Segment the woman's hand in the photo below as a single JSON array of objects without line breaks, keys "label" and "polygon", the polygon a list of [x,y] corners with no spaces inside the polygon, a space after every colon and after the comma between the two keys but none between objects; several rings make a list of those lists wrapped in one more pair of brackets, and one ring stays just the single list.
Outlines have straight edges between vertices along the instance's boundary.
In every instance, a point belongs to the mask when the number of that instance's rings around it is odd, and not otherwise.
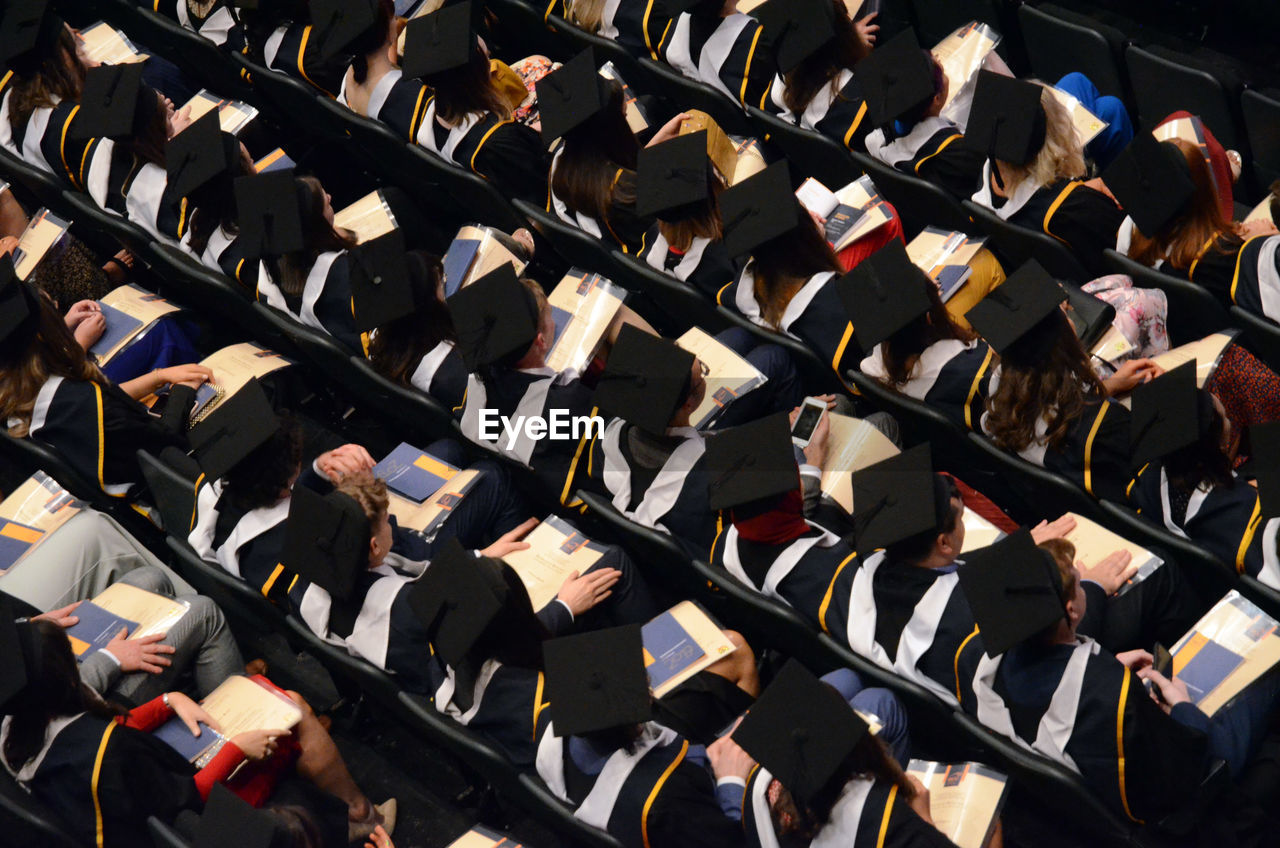
[{"label": "woman's hand", "polygon": [[657,131],[647,144],[646,147],[652,147],[663,142],[673,139],[679,135],[681,126],[684,120],[688,120],[692,117],[687,113],[682,112],[673,117]]},{"label": "woman's hand", "polygon": [[[169,137],[172,138],[180,133],[192,123],[190,106],[184,106],[181,110],[171,111],[168,117],[168,123]],[[167,106],[170,110],[174,109],[170,101]]]},{"label": "woman's hand", "polygon": [[86,352],[102,337],[106,327],[106,321],[104,316],[99,312],[88,315],[73,328],[73,334],[76,341]]},{"label": "woman's hand", "polygon": [[278,746],[277,739],[291,735],[289,730],[256,730],[241,733],[229,740],[250,760],[259,761],[267,758],[274,754]]},{"label": "woman's hand", "polygon": [[169,707],[183,722],[190,732],[197,738],[202,734],[198,723],[202,723],[216,731],[220,730],[218,723],[199,705],[186,695],[179,692],[169,692],[167,696]]},{"label": "woman's hand", "polygon": [[1116,550],[1087,570],[1080,562],[1076,563],[1081,580],[1091,580],[1102,586],[1108,596],[1118,591],[1130,577],[1138,571],[1138,566],[1132,563],[1132,555],[1128,551]]},{"label": "woman's hand", "polygon": [[394,848],[394,844],[382,825],[377,825],[374,830],[373,834],[368,838],[365,844],[365,848]]},{"label": "woman's hand", "polygon": [[1103,381],[1109,393],[1114,396],[1128,392],[1138,385],[1152,380],[1162,375],[1165,371],[1152,360],[1147,358],[1126,360],[1112,376]]},{"label": "woman's hand", "polygon": [[576,570],[566,579],[556,598],[569,608],[575,618],[600,604],[610,596],[612,587],[616,584],[622,575],[622,571],[612,568],[602,568],[582,576]]},{"label": "woman's hand", "polygon": [[1180,703],[1190,703],[1191,699],[1186,684],[1180,680],[1167,678],[1150,666],[1137,672],[1139,678],[1145,681],[1151,681],[1161,697],[1156,697],[1155,691],[1152,692],[1152,698],[1166,713],[1170,713],[1173,707]]},{"label": "woman's hand", "polygon": [[1153,663],[1153,656],[1147,651],[1139,649],[1124,652],[1116,654],[1116,659],[1120,661],[1126,668],[1136,673],[1147,667],[1151,667]]},{"label": "woman's hand", "polygon": [[715,778],[736,777],[745,781],[750,775],[752,770],[756,765],[756,761],[739,745],[734,741],[731,734],[727,734],[707,746],[706,750]]},{"label": "woman's hand", "polygon": [[1067,513],[1052,522],[1042,521],[1030,530],[1030,534],[1034,543],[1038,545],[1046,540],[1064,537],[1075,529],[1077,523],[1075,518]]},{"label": "woman's hand", "polygon": [[212,370],[197,363],[192,363],[159,369],[153,372],[158,381],[156,388],[165,384],[184,385],[195,389],[207,382],[214,382],[214,376]]},{"label": "woman's hand", "polygon": [[372,457],[364,447],[356,444],[346,444],[322,454],[316,459],[316,465],[320,472],[336,485],[347,475],[363,472],[371,471],[376,464]]},{"label": "woman's hand", "polygon": [[72,305],[65,315],[64,320],[68,328],[74,331],[83,322],[93,315],[101,313],[101,305],[95,300],[81,300]]},{"label": "woman's hand", "polygon": [[0,237],[0,254],[11,254],[19,247],[19,239],[11,236]]},{"label": "woman's hand", "polygon": [[177,650],[172,646],[160,644],[165,634],[154,634],[137,639],[128,640],[128,628],[124,628],[104,647],[119,663],[122,671],[128,673],[143,671],[153,674],[158,674],[171,665],[171,661],[166,657]]},{"label": "woman's hand", "polygon": [[528,549],[531,545],[520,540],[540,524],[538,518],[530,518],[515,528],[502,535],[493,543],[480,551],[481,555],[494,558],[502,558],[511,552]]},{"label": "woman's hand", "polygon": [[926,822],[933,826],[930,808],[930,795],[928,790],[918,778],[910,773],[905,776],[914,790],[913,796],[909,802],[910,808]]},{"label": "woman's hand", "polygon": [[856,21],[855,20],[854,25],[858,39],[863,45],[867,51],[874,47],[880,26],[874,23],[874,19],[878,16],[878,12],[873,12]]},{"label": "woman's hand", "polygon": [[1238,223],[1235,226],[1236,231],[1240,238],[1246,240],[1255,236],[1264,235],[1271,235],[1279,232],[1276,225],[1272,220],[1265,219],[1251,221]]}]

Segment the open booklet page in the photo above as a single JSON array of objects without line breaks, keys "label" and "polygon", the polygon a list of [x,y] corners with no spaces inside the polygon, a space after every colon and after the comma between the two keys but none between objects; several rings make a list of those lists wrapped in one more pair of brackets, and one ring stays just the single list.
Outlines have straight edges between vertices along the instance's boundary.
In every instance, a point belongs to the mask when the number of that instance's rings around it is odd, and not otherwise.
[{"label": "open booklet page", "polygon": [[548,297],[555,323],[556,336],[547,358],[547,365],[557,372],[569,370],[584,371],[624,302],[626,291],[602,276],[573,267],[558,284]]},{"label": "open booklet page", "polygon": [[1109,123],[1096,116],[1075,97],[1066,91],[1051,86],[1046,89],[1066,108],[1071,117],[1073,125],[1079,144],[1083,147],[1109,126]]},{"label": "open booklet page", "polygon": [[381,190],[376,190],[334,214],[334,227],[341,229],[346,229],[355,233],[357,242],[362,243],[371,241],[396,229],[398,224]]},{"label": "open booklet page", "polygon": [[12,260],[17,277],[25,281],[48,252],[63,236],[69,229],[71,222],[62,219],[42,208],[31,220],[19,239],[18,247],[13,252]]},{"label": "open booklet page", "polygon": [[91,62],[110,65],[135,63],[145,61],[150,56],[138,52],[136,48],[124,33],[101,21],[78,31],[77,35],[85,58]]},{"label": "open booklet page", "polygon": [[942,300],[946,301],[959,289],[972,273],[969,263],[985,243],[985,238],[968,236],[964,233],[945,230],[929,226],[913,239],[906,248],[909,257],[915,265],[923,270],[938,284]]},{"label": "open booklet page", "polygon": [[462,287],[484,276],[505,264],[511,264],[517,277],[523,273],[527,263],[515,255],[504,243],[498,232],[488,227],[468,224],[461,227],[448,248],[442,260],[445,278],[445,296],[449,297]]},{"label": "open booklet page", "polygon": [[523,848],[523,844],[501,833],[480,825],[475,825],[471,829],[449,844],[446,848],[500,848]]},{"label": "open booklet page", "polygon": [[112,290],[99,301],[106,326],[102,335],[90,349],[100,365],[106,363],[165,315],[179,311],[179,307],[135,284],[129,284]]},{"label": "open booklet page", "polygon": [[726,179],[729,186],[735,185],[762,171],[768,166],[762,151],[758,139],[751,137],[738,137],[730,136],[735,146],[737,158],[732,175]]},{"label": "open booklet page", "polygon": [[301,720],[302,711],[283,691],[264,681],[242,676],[228,678],[202,701],[201,705],[221,729],[217,732],[202,723],[200,737],[194,737],[179,717],[174,716],[154,731],[154,735],[171,746],[199,768],[205,765],[217,752],[225,741],[245,732],[259,730],[290,730]]},{"label": "open booklet page", "polygon": [[969,508],[965,507],[962,514],[962,522],[965,528],[965,535],[962,547],[962,554],[993,544],[1007,535],[985,518]]},{"label": "open booklet page", "polygon": [[925,786],[929,793],[930,814],[936,828],[960,848],[984,848],[993,831],[1004,802],[1008,777],[980,763],[959,763],[949,764],[913,759],[908,764],[907,773],[916,776]]},{"label": "open booklet page", "polygon": [[1149,575],[1163,564],[1163,560],[1152,552],[1085,517],[1074,513],[1066,513],[1077,522],[1075,528],[1064,537],[1076,547],[1075,559],[1086,569],[1091,568],[1116,551],[1121,550],[1128,552],[1131,557],[1130,566],[1137,566],[1138,570],[1116,594],[1122,594]]},{"label": "open booklet page", "polygon": [[1117,328],[1113,325],[1106,330],[1090,350],[1091,355],[1098,358],[1112,367],[1116,367],[1122,362],[1124,357],[1135,350],[1135,345]]},{"label": "open booklet page", "polygon": [[853,472],[898,454],[899,450],[884,434],[864,420],[828,412],[829,429],[827,456],[823,466],[820,485],[821,491],[833,498],[847,513],[852,514],[854,509],[851,476]]},{"label": "open booklet page", "polygon": [[373,475],[388,482],[389,512],[396,518],[398,526],[430,537],[457,507],[483,473],[474,469],[460,469],[406,443],[402,443],[374,467]]},{"label": "open booklet page", "polygon": [[797,198],[807,210],[825,219],[824,236],[834,250],[839,251],[893,219],[869,176],[865,175],[834,192],[812,177],[808,178],[796,192]]},{"label": "open booklet page", "polygon": [[257,117],[259,110],[244,102],[218,97],[206,89],[202,89],[185,104],[183,108],[190,108],[190,121],[194,122],[207,113],[217,109],[221,131],[235,135]]},{"label": "open booklet page", "polygon": [[1221,600],[1171,649],[1173,676],[1185,683],[1193,702],[1207,715],[1212,715],[1256,679],[1280,661],[1280,637],[1277,633],[1277,622],[1233,589]]},{"label": "open booklet page", "polygon": [[734,646],[715,621],[693,601],[682,601],[641,627],[646,669],[654,696],[660,698],[708,666],[733,652]]},{"label": "open booklet page", "polygon": [[[1196,380],[1198,388],[1203,388],[1214,373],[1225,351],[1235,340],[1236,331],[1212,333],[1204,338],[1176,347],[1151,358],[1162,370],[1169,371],[1189,361],[1196,361]],[[1119,397],[1118,401],[1127,408],[1131,408],[1132,396],[1130,392]]]},{"label": "open booklet page", "polygon": [[765,383],[767,378],[757,369],[731,349],[697,327],[692,327],[676,341],[678,346],[695,355],[705,368],[706,391],[702,402],[689,417],[695,428],[700,429],[710,426],[733,400]]},{"label": "open booklet page", "polygon": [[15,566],[55,530],[80,511],[81,503],[43,471],[37,471],[0,502],[0,575]]},{"label": "open booklet page", "polygon": [[1000,37],[992,27],[984,23],[972,22],[961,27],[939,42],[931,51],[935,59],[942,67],[949,82],[947,98],[943,109],[949,106],[964,86],[981,68],[986,58],[998,45]]},{"label": "open booklet page", "polygon": [[540,610],[553,601],[567,578],[575,571],[582,575],[595,565],[605,551],[605,546],[588,538],[567,522],[553,515],[545,519],[523,539],[531,547],[506,554],[503,559],[517,574],[525,586],[533,609]]},{"label": "open booklet page", "polygon": [[215,383],[202,385],[197,391],[197,403],[190,417],[190,424],[194,426],[210,414],[224,398],[232,395],[254,378],[261,378],[274,371],[292,364],[289,360],[275,353],[248,342],[244,342],[224,347],[202,360],[201,364],[212,370]]}]

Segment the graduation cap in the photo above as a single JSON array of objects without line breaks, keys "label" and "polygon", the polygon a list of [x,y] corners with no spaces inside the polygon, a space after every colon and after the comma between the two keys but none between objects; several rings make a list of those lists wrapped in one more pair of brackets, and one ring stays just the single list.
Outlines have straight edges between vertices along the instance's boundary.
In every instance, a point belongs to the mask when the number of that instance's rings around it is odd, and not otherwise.
[{"label": "graduation cap", "polygon": [[924,286],[936,286],[927,274],[912,262],[900,240],[893,239],[836,281],[837,292],[853,325],[856,338],[862,349],[868,351],[928,311],[933,306]]},{"label": "graduation cap", "polygon": [[404,53],[400,62],[403,75],[413,78],[425,77],[457,68],[469,62],[477,43],[472,28],[472,7],[470,1],[446,6],[426,15],[411,19],[405,29]]},{"label": "graduation cap", "polygon": [[350,44],[370,30],[377,22],[379,7],[378,0],[311,0],[309,6],[314,29],[313,34],[319,45],[321,60],[327,62],[344,51]]},{"label": "graduation cap", "polygon": [[710,507],[715,510],[730,508],[784,494],[800,487],[800,480],[786,413],[780,412],[747,424],[720,431],[707,441],[706,462],[711,474],[708,490]]},{"label": "graduation cap", "polygon": [[652,713],[652,702],[640,624],[633,624],[553,639],[543,643],[544,669],[549,711],[557,736],[564,737],[649,721]]},{"label": "graduation cap", "polygon": [[1131,460],[1135,468],[1193,444],[1202,437],[1207,422],[1201,419],[1199,392],[1196,379],[1196,362],[1189,361],[1148,382],[1137,385],[1132,392],[1130,427]]},{"label": "graduation cap", "polygon": [[607,105],[610,82],[599,75],[593,51],[588,47],[560,68],[541,78],[535,85],[541,124],[541,138],[546,146],[593,117]]},{"label": "graduation cap", "polygon": [[244,241],[247,255],[254,258],[266,255],[281,255],[302,249],[305,245],[301,216],[302,202],[302,189],[290,168],[282,171],[238,177],[234,186],[240,237]]},{"label": "graduation cap", "polygon": [[239,157],[239,143],[233,135],[222,132],[217,110],[211,110],[169,140],[166,147],[167,184],[176,196],[187,197],[213,179],[228,171]]},{"label": "graduation cap", "polygon": [[729,255],[736,258],[747,254],[763,243],[789,232],[801,223],[786,161],[782,159],[749,178],[727,189],[719,198],[723,229],[722,245]]},{"label": "graduation cap", "polygon": [[986,654],[995,657],[1066,617],[1066,611],[1061,599],[1062,584],[1058,565],[1050,553],[1036,546],[1028,530],[1023,528],[991,545],[968,553],[958,569],[958,578],[981,634]]},{"label": "graduation cap", "polygon": [[821,681],[794,659],[790,659],[751,707],[732,734],[732,739],[765,768],[790,792],[800,806],[806,806],[836,778],[840,767],[871,729],[835,689]]},{"label": "graduation cap", "polygon": [[279,830],[278,819],[270,813],[253,808],[220,783],[214,785],[197,825],[193,841],[193,848],[224,848],[231,845],[237,848],[272,848]]},{"label": "graduation cap", "polygon": [[464,549],[456,539],[452,539],[432,559],[428,568],[412,587],[409,599],[411,608],[427,630],[433,648],[448,665],[456,665],[463,660],[490,624],[504,609],[512,586],[503,576],[503,569],[509,568],[499,560],[485,557],[475,557]]},{"label": "graduation cap", "polygon": [[929,444],[925,442],[909,450],[857,471],[851,475],[854,513],[855,539],[858,550],[865,554],[920,534],[938,530],[939,520],[936,488],[940,482],[932,470]]},{"label": "graduation cap", "polygon": [[483,366],[499,364],[514,357],[518,359],[533,343],[539,331],[538,306],[533,294],[521,284],[510,264],[503,265],[457,291],[447,300],[461,352],[468,369],[473,372]]},{"label": "graduation cap", "polygon": [[188,437],[202,471],[209,480],[221,479],[243,460],[272,437],[279,430],[279,419],[257,378],[253,378],[240,389],[224,400],[209,415],[190,430]]},{"label": "graduation cap", "polygon": [[1101,176],[1104,182],[1144,235],[1152,238],[1187,207],[1195,192],[1195,185],[1182,152],[1171,142],[1159,142],[1149,134],[1139,132]]},{"label": "graduation cap", "polygon": [[766,39],[772,44],[778,68],[784,75],[836,37],[831,0],[770,0],[756,8],[751,13],[763,27]]},{"label": "graduation cap", "polygon": [[[1029,260],[965,314],[965,318],[998,354],[1003,354],[1053,313],[1067,297],[1061,286],[1034,260]],[[1051,344],[1056,341],[1055,335],[1042,335],[1045,342]]]},{"label": "graduation cap", "polygon": [[77,118],[72,125],[72,134],[77,138],[96,137],[124,138],[134,134],[159,107],[158,94],[142,83],[143,63],[127,63],[114,65],[102,64],[87,70]]},{"label": "graduation cap", "polygon": [[1263,519],[1280,516],[1280,422],[1269,422],[1262,424],[1255,424],[1250,427],[1249,434],[1252,455],[1250,463],[1257,486],[1261,514]]},{"label": "graduation cap", "polygon": [[29,285],[17,278],[11,255],[3,253],[0,257],[0,355],[7,355],[13,352],[24,352],[39,325],[40,305],[36,295]]},{"label": "graduation cap", "polygon": [[296,486],[293,490],[288,514],[284,552],[282,559],[284,567],[315,583],[339,601],[348,600],[360,574],[367,569],[371,528],[362,507],[350,496],[337,491],[322,495],[304,486]]},{"label": "graduation cap", "polygon": [[876,126],[884,126],[921,107],[936,95],[934,70],[931,60],[919,44],[914,31],[908,28],[890,40],[878,46],[865,58],[855,65],[854,74],[862,89],[872,123]]},{"label": "graduation cap", "polygon": [[410,280],[404,238],[401,230],[397,229],[359,245],[350,251],[350,282],[354,304],[354,315],[357,329],[366,332],[413,313],[416,307]]},{"label": "graduation cap", "polygon": [[38,71],[45,59],[52,57],[59,37],[64,27],[63,19],[49,8],[48,0],[8,0],[0,13],[0,63],[19,76],[25,76]]},{"label": "graduation cap", "polygon": [[630,325],[624,325],[610,353],[593,398],[593,404],[607,414],[619,417],[648,432],[659,435],[665,432],[672,417],[684,402],[689,392],[694,355],[682,349],[672,341],[658,337]]},{"label": "graduation cap", "polygon": [[0,591],[0,715],[8,714],[15,700],[25,689],[28,679],[28,671],[21,643],[19,628],[31,626],[27,624],[18,625],[15,620],[18,614],[13,598],[6,593]]},{"label": "graduation cap", "polygon": [[1044,145],[1047,129],[1047,116],[1041,102],[1042,90],[1039,85],[981,69],[978,73],[965,139],[974,147],[997,159],[1017,165],[1024,165],[1034,159]]},{"label": "graduation cap", "polygon": [[642,148],[638,153],[635,213],[643,217],[657,216],[669,221],[681,220],[681,212],[706,200],[709,194],[708,177],[707,132],[703,131],[680,136],[655,146]]}]

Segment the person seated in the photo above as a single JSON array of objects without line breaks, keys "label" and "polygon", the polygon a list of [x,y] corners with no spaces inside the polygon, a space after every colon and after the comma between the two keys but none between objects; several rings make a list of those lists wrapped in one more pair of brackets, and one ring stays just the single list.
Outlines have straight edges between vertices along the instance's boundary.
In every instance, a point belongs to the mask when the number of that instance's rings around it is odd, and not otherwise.
[{"label": "person seated", "polygon": [[[0,289],[0,308],[6,316],[0,341],[0,414],[7,420],[10,437],[28,437],[53,449],[78,473],[113,497],[127,497],[143,482],[135,451],[143,447],[156,453],[167,446],[186,447],[186,420],[195,401],[195,389],[215,377],[209,369],[194,363],[159,370],[118,385],[108,380],[92,362],[49,300],[12,276]],[[138,401],[170,385],[162,417],[157,417]],[[0,276],[12,273],[7,262],[0,262]]]},{"label": "person seated", "polygon": [[[818,680],[792,660],[777,676],[735,730],[707,748],[713,763],[727,759],[746,784],[737,803],[749,846],[823,844],[836,840],[846,846],[953,846],[935,827],[930,814],[929,793],[916,777],[904,773],[905,745],[891,747],[896,730],[888,721],[905,721],[902,708],[888,690],[862,689],[856,674],[843,669]],[[851,698],[848,685],[840,686],[848,677],[858,693]],[[869,725],[870,715],[881,725],[877,731]],[[803,764],[820,762],[825,765],[809,768]],[[1001,845],[997,835],[991,845]]]},{"label": "person seated", "polygon": [[[546,211],[598,239],[609,240],[626,254],[638,254],[652,218],[639,215],[636,209],[636,169],[641,146],[626,119],[623,90],[619,82],[598,76],[591,53],[588,49],[538,82],[537,88],[542,124],[542,140],[549,145],[557,138],[562,142],[550,162]],[[666,123],[648,143],[654,146],[675,137],[685,116],[682,112]]]},{"label": "person seated", "polygon": [[[1199,148],[1179,137],[1160,144],[1146,136],[1138,138],[1103,177],[1129,215],[1120,230],[1115,248],[1138,262],[1200,285],[1221,299],[1262,317],[1280,322],[1280,307],[1275,302],[1276,282],[1280,269],[1280,235],[1270,219],[1237,224],[1222,214],[1211,170]],[[1143,183],[1156,187],[1145,192]]]},{"label": "person seated", "polygon": [[239,9],[234,2],[219,0],[212,2],[205,0],[167,0],[163,2],[153,2],[153,10],[174,21],[186,29],[229,51],[239,52],[245,48],[245,37],[244,28],[238,18]]},{"label": "person seated", "polygon": [[499,88],[492,75],[487,47],[473,30],[469,4],[447,6],[411,21],[405,30],[405,51],[401,65],[404,77],[421,78],[430,88],[414,140],[432,153],[491,181],[506,195],[539,204],[546,197],[548,158],[535,130],[513,120],[514,110],[510,101]]},{"label": "person seated", "polygon": [[708,85],[742,105],[762,108],[777,73],[777,66],[767,46],[762,26],[755,18],[737,11],[737,0],[693,0],[678,4],[683,9],[667,24],[661,41],[650,48],[652,57],[664,61],[685,76]]},{"label": "person seated", "polygon": [[871,127],[865,116],[867,111],[861,81],[855,77],[854,66],[871,54],[879,27],[874,21],[879,12],[873,12],[856,21],[851,20],[846,6],[839,0],[815,0],[806,4],[768,3],[753,11],[764,27],[764,35],[772,40],[779,73],[774,77],[767,100],[763,106],[792,124],[826,135],[850,150],[863,150],[865,138]]},{"label": "person seated", "polygon": [[[1134,821],[1155,823],[1170,813],[1197,803],[1195,796],[1212,760],[1225,760],[1232,778],[1240,779],[1266,733],[1280,692],[1280,675],[1265,675],[1224,708],[1207,717],[1190,699],[1185,681],[1167,678],[1152,667],[1152,655],[1144,649],[1113,653],[1077,631],[1090,606],[1077,569],[1033,545],[1027,533],[1019,533],[969,556],[959,570],[961,585],[981,632],[954,661],[959,668],[974,668],[973,692],[961,699],[965,709],[985,726],[1078,773],[1093,792],[1112,810]],[[1226,803],[1256,803],[1242,783],[1239,797]],[[1231,815],[1223,817],[1229,828],[1238,824]]]},{"label": "person seated", "polygon": [[981,187],[985,153],[968,142],[960,129],[943,114],[952,85],[943,68],[929,51],[921,49],[913,32],[909,29],[875,50],[855,68],[857,78],[867,93],[871,130],[866,134],[865,145],[868,155],[902,172],[920,177],[944,189],[958,199],[967,199]]},{"label": "person seated", "polygon": [[990,157],[983,168],[981,187],[970,199],[1009,223],[1052,236],[1068,247],[1086,269],[1097,275],[1103,274],[1102,251],[1114,245],[1123,216],[1100,179],[1083,180],[1086,172],[1082,149],[1069,113],[1046,87],[980,70],[965,139]]},{"label": "person seated", "polygon": [[377,22],[350,46],[356,56],[343,78],[337,101],[358,114],[384,123],[403,139],[410,142],[416,142],[425,113],[422,106],[429,94],[429,89],[420,80],[406,77],[398,66],[400,59],[398,41],[404,25],[394,12],[394,4],[389,0],[379,0]]},{"label": "person seated", "polygon": [[[371,833],[377,824],[394,827],[395,800],[376,807],[358,787],[328,733],[297,692],[286,693],[303,713],[294,729],[258,729],[239,733],[224,742],[209,763],[198,770],[151,732],[176,715],[194,735],[200,733],[199,722],[216,731],[219,723],[183,693],[168,692],[128,711],[95,695],[80,679],[70,642],[60,626],[47,620],[15,624],[10,614],[1,623],[19,650],[3,659],[6,680],[25,679],[25,684],[7,688],[3,711],[9,715],[0,728],[0,762],[34,798],[58,810],[62,824],[81,842],[115,848],[149,844],[148,816],[171,824],[182,810],[200,810],[216,784],[224,784],[249,804],[261,807],[274,797],[291,804],[302,800],[329,841],[355,840]],[[256,678],[261,685],[275,688],[264,678]],[[243,762],[235,781],[228,780]]]},{"label": "person seated", "polygon": [[343,77],[352,60],[353,44],[364,32],[375,27],[377,19],[377,0],[350,0],[346,2],[309,2],[305,0],[290,0],[238,9],[250,58],[272,70],[303,80],[331,99],[339,91]]},{"label": "person seated", "polygon": [[[1214,556],[1266,584],[1280,588],[1280,569],[1275,546],[1277,519],[1262,515],[1258,489],[1233,471],[1242,436],[1226,415],[1221,402],[1208,391],[1195,389],[1194,377],[1185,367],[1169,372],[1147,386],[1134,400],[1135,431],[1141,435],[1135,450],[1135,461],[1140,467],[1128,500],[1144,517],[1209,550]],[[1140,424],[1155,415],[1166,415],[1181,426],[1180,432],[1153,423],[1144,434]]]},{"label": "person seated", "polygon": [[614,3],[603,0],[559,0],[559,4],[554,0],[550,5],[551,13],[558,15],[581,30],[616,42],[634,56],[657,58],[657,50],[670,20],[669,15],[661,5],[642,0],[618,0]]},{"label": "person seated", "polygon": [[1055,88],[1072,96],[1090,113],[1105,123],[1105,127],[1084,147],[1084,154],[1095,164],[1098,171],[1108,168],[1134,137],[1133,125],[1123,101],[1114,95],[1103,95],[1086,75],[1077,70],[1065,75],[1053,84]]},{"label": "person seated", "polygon": [[181,134],[179,143],[185,148],[189,144],[194,147],[193,158],[198,165],[206,158],[220,159],[225,165],[206,180],[186,191],[179,190],[188,200],[191,211],[182,242],[183,249],[195,256],[207,268],[224,273],[248,293],[257,293],[260,276],[266,277],[265,265],[257,258],[249,256],[245,239],[241,238],[234,187],[236,179],[256,175],[256,169],[247,149],[232,135],[219,132],[217,144],[206,136],[211,127],[204,120],[196,122]]},{"label": "person seated", "polygon": [[0,146],[29,164],[58,177],[67,173],[62,167],[58,132],[50,132],[50,118],[55,108],[63,102],[77,103],[82,95],[88,63],[74,34],[59,15],[47,6],[38,10],[36,21],[24,20],[29,13],[26,6],[7,5],[1,13],[6,32],[17,32],[19,28],[31,27],[35,34],[29,38],[15,38],[0,47],[0,62],[9,72],[0,78]]}]

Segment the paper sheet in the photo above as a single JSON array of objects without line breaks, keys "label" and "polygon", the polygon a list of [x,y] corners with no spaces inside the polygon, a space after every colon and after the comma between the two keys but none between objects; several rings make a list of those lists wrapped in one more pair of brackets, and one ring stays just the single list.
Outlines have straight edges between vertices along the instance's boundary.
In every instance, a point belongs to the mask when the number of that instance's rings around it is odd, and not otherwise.
[{"label": "paper sheet", "polygon": [[432,536],[439,526],[459,504],[484,471],[473,469],[462,469],[420,505],[389,490],[389,510],[401,527],[416,531],[428,537]]},{"label": "paper sheet", "polygon": [[916,776],[929,791],[930,811],[935,827],[960,848],[983,848],[993,829],[1003,803],[1008,780],[1006,776],[984,765],[976,763],[947,764],[912,759],[908,765],[907,772]]},{"label": "paper sheet", "polygon": [[675,342],[678,346],[696,356],[706,369],[704,376],[706,389],[702,403],[691,414],[690,419],[694,427],[700,429],[710,425],[725,407],[736,398],[763,385],[767,378],[745,359],[698,327],[692,327]]},{"label": "paper sheet", "polygon": [[829,429],[827,458],[822,468],[820,490],[832,498],[852,516],[854,508],[851,476],[853,472],[898,454],[899,450],[887,437],[873,426],[860,419],[828,412]]},{"label": "paper sheet", "polygon": [[978,72],[987,56],[999,45],[1000,37],[992,27],[982,23],[972,22],[961,27],[942,40],[931,51],[935,59],[943,68],[949,81],[947,99],[943,109],[949,106],[967,82]]},{"label": "paper sheet", "polygon": [[187,102],[182,108],[190,107],[190,119],[192,123],[214,109],[218,110],[221,131],[235,135],[258,115],[257,109],[243,102],[218,97],[206,89],[202,89]]},{"label": "paper sheet", "polygon": [[522,844],[502,834],[480,825],[475,825],[468,831],[447,846],[447,848],[500,848],[522,848]]},{"label": "paper sheet", "polygon": [[1109,126],[1109,123],[1096,116],[1071,94],[1055,87],[1050,86],[1047,90],[1064,106],[1070,115],[1079,142],[1082,147],[1086,145],[1105,129]]},{"label": "paper sheet", "polygon": [[129,639],[138,639],[149,635],[166,633],[188,611],[190,604],[184,601],[151,592],[123,583],[114,583],[91,600],[94,604],[118,616],[136,622],[139,626],[129,634]]},{"label": "paper sheet", "polygon": [[600,76],[617,82],[623,88],[624,106],[627,123],[633,133],[638,134],[650,126],[647,116],[638,104],[634,93],[618,71],[612,61],[607,61],[599,69]]},{"label": "paper sheet", "polygon": [[571,314],[572,318],[559,335],[547,358],[547,365],[557,372],[573,369],[581,372],[586,368],[624,302],[626,291],[600,275],[572,268],[551,293],[548,298],[551,305]]},{"label": "paper sheet", "polygon": [[986,519],[966,506],[962,514],[962,522],[965,528],[965,535],[962,547],[962,554],[993,544],[1003,538],[1006,534]]},{"label": "paper sheet", "polygon": [[684,110],[690,117],[681,124],[679,134],[683,136],[706,130],[707,154],[716,169],[727,179],[736,172],[738,155],[736,147],[712,117],[706,113],[696,109]]},{"label": "paper sheet", "polygon": [[1076,547],[1076,560],[1083,563],[1086,569],[1092,567],[1117,550],[1127,551],[1132,557],[1131,564],[1142,568],[1153,563],[1157,566],[1163,562],[1157,555],[1141,546],[1111,531],[1087,518],[1074,513],[1066,513],[1067,517],[1075,519],[1076,527],[1064,537]]},{"label": "paper sheet", "polygon": [[334,214],[334,227],[341,229],[346,229],[355,233],[358,244],[371,241],[396,229],[398,224],[381,190],[376,190]]},{"label": "paper sheet", "polygon": [[292,363],[283,357],[249,342],[245,342],[224,347],[202,360],[201,364],[212,370],[214,377],[213,387],[217,396],[191,417],[192,426],[208,416],[225,397],[232,395],[254,378],[260,378]]},{"label": "paper sheet", "polygon": [[1275,223],[1272,213],[1272,202],[1275,196],[1271,194],[1267,194],[1253,209],[1245,219],[1245,223],[1256,221],[1263,221]]},{"label": "paper sheet", "polygon": [[31,220],[19,239],[19,243],[13,254],[13,263],[17,277],[25,281],[48,252],[69,229],[71,222],[60,218],[45,209],[41,209]]},{"label": "paper sheet", "polygon": [[91,61],[111,65],[135,63],[145,61],[150,56],[139,53],[124,33],[112,27],[104,21],[101,21],[77,32],[86,58]]},{"label": "paper sheet", "polygon": [[267,688],[247,677],[233,676],[222,683],[200,703],[218,724],[224,737],[230,739],[243,732],[258,730],[280,730],[291,729],[301,720],[302,713],[299,707],[285,695]]},{"label": "paper sheet", "polygon": [[551,515],[547,518],[523,539],[531,545],[527,549],[511,552],[502,558],[517,574],[527,589],[533,610],[540,610],[554,600],[564,582],[573,571],[584,574],[599,560],[604,551],[603,546],[590,540],[558,516]]},{"label": "paper sheet", "polygon": [[734,139],[737,156],[737,160],[732,175],[726,180],[729,186],[735,185],[764,170],[767,165],[757,139],[753,138]]}]

